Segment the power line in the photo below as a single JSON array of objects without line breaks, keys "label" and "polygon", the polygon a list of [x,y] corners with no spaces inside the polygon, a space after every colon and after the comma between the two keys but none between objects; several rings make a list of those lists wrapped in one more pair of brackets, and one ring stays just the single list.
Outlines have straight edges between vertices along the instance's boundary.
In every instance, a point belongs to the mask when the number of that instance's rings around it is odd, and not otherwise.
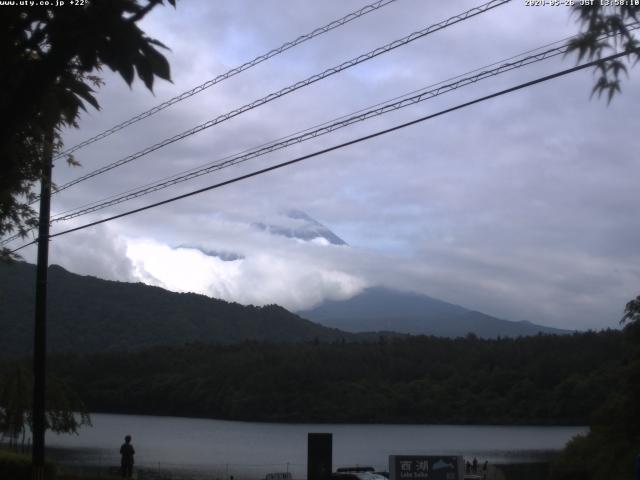
[{"label": "power line", "polygon": [[[411,121],[407,122],[364,136],[284,162],[221,182],[184,194],[96,221],[72,228],[50,235],[49,238],[53,238],[121,218],[215,189],[275,170],[352,145],[378,137],[394,131],[402,129],[482,102],[538,84],[576,72],[634,53],[640,53],[640,47],[623,51],[609,56],[548,75],[469,101]],[[9,253],[14,253],[38,241],[34,240],[15,249]]]},{"label": "power line", "polygon": [[[53,222],[63,221],[86,213],[90,213],[140,196],[144,193],[151,193],[170,186],[223,168],[228,163],[236,164],[276,150],[320,135],[319,131],[316,135],[309,134],[313,129],[330,126],[327,133],[341,127],[330,125],[362,113],[368,116],[373,108],[380,107],[389,108],[391,102],[398,100],[405,102],[409,96],[424,93],[426,89],[441,86],[445,86],[447,82],[464,79],[464,77],[478,72],[484,76],[488,76],[494,72],[498,74],[507,71],[507,67],[516,63],[508,64],[508,62],[528,54],[533,54],[529,58],[534,57],[539,61],[552,56],[553,52],[563,53],[567,50],[566,42],[576,36],[572,36],[545,45],[471,71],[439,82],[377,104],[300,131],[289,135],[243,151],[202,167],[197,167],[116,195],[62,212],[52,219]],[[19,233],[0,241],[0,247],[23,236]],[[540,52],[544,48],[561,43],[559,47]],[[499,67],[491,71],[485,70],[496,65]],[[300,136],[298,141],[292,141],[295,135]],[[521,58],[518,62],[525,62],[527,58]],[[638,26],[629,25],[632,30]],[[397,107],[409,106],[409,103]],[[341,124],[346,126],[354,122]]]},{"label": "power line", "polygon": [[[362,62],[400,46],[400,43],[405,44],[429,34],[484,12],[488,10],[509,2],[511,0],[495,1],[495,0],[471,9],[437,24],[432,25],[422,30],[415,32],[408,36],[353,59],[338,66],[327,70],[321,74],[311,77],[293,86],[309,80],[309,84],[321,79],[317,78],[311,82],[310,80],[322,74],[324,79],[331,74],[339,72],[338,68],[344,69]],[[226,116],[230,116],[234,111],[208,122],[198,126],[188,131],[173,137],[127,157],[76,179],[63,185],[52,192],[54,194],[66,189],[76,184],[122,165],[128,163],[153,151],[214,125],[216,121]],[[24,236],[18,233],[0,241],[1,246]],[[282,93],[291,86],[276,93],[281,97],[292,90]],[[269,95],[255,102],[264,101]],[[243,113],[236,110],[234,116]],[[37,196],[32,202],[32,204],[39,200]],[[272,97],[269,101],[279,97]],[[219,120],[218,123],[225,120]],[[296,87],[301,89],[302,86]],[[246,105],[242,108],[249,107]],[[272,93],[270,96],[276,95]],[[251,109],[247,108],[245,111]],[[192,130],[199,129],[196,131]],[[352,63],[358,61],[357,63]]]},{"label": "power line", "polygon": [[[568,52],[567,42],[578,35],[574,35],[530,50],[436,83],[393,98],[305,129],[223,158],[215,162],[189,169],[106,198],[64,211],[56,215],[53,221],[61,221],[123,202],[212,172],[288,146],[294,143],[299,143],[360,121],[366,120],[375,114],[384,114],[388,111],[405,107],[492,76],[493,76]],[[639,28],[638,23],[634,22],[625,26],[631,31]],[[543,51],[547,47],[560,44],[560,46]],[[470,78],[463,78],[478,72],[481,73]],[[600,37],[604,39],[615,35],[610,34]],[[497,69],[487,70],[497,65]],[[7,241],[21,236],[17,235]],[[434,88],[430,93],[425,91]],[[380,110],[375,107],[385,107]],[[445,84],[457,80],[455,83]],[[391,103],[398,100],[395,105]]]},{"label": "power line", "polygon": [[173,143],[188,137],[276,99],[347,69],[414,41],[425,36],[476,16],[489,10],[510,2],[512,0],[492,0],[484,4],[473,8],[397,40],[328,69],[320,73],[307,78],[229,112],[146,148],[142,150],[73,180],[57,188],[54,193],[58,193],[76,184],[121,166]]},{"label": "power line", "polygon": [[[168,187],[248,160],[330,132],[357,122],[420,102],[438,95],[483,79],[559,55],[568,51],[568,41],[577,36],[574,35],[524,52],[436,83],[377,104],[280,138],[226,157],[218,161],[190,169],[127,191],[62,212],[52,219],[52,222],[59,222],[97,211]],[[19,233],[0,241],[0,247],[26,235]],[[637,30],[640,26],[638,21],[625,25],[630,30]],[[560,46],[543,51],[543,49],[560,43]],[[599,40],[615,36],[612,34],[602,36]],[[424,90],[440,86],[441,87],[430,91]],[[486,70],[497,65],[499,66],[492,70]],[[390,102],[400,99],[395,105]],[[528,54],[533,54],[523,58],[518,58]],[[469,76],[479,71],[479,75]],[[457,79],[458,82],[446,84]]]},{"label": "power line", "polygon": [[0,246],[2,246],[12,241],[20,238],[24,238],[28,232],[29,232],[36,229],[34,228],[30,228],[27,232],[23,233],[17,233],[0,241]]},{"label": "power line", "polygon": [[232,156],[198,169],[192,169],[181,174],[177,174],[165,180],[149,184],[109,198],[67,211],[52,219],[52,222],[64,221],[84,215],[158,191],[169,187],[258,157],[332,132],[345,127],[394,111],[416,104],[485,79],[560,55],[566,52],[569,47],[565,45],[523,58],[515,62],[506,63],[494,69],[482,71],[472,76],[462,78],[452,83],[442,85],[436,88],[429,90],[422,89],[419,93],[392,103],[386,103],[369,110],[363,110],[333,123],[329,123],[317,129],[309,129],[299,135],[295,134],[250,150],[246,153]]},{"label": "power line", "polygon": [[397,0],[380,0],[329,23],[282,45],[247,62],[213,78],[158,105],[106,130],[99,134],[63,151],[55,156],[54,160],[70,154],[82,148],[111,135],[135,123],[151,116],[212,86],[236,75],[296,46],[341,26],[396,1]]}]

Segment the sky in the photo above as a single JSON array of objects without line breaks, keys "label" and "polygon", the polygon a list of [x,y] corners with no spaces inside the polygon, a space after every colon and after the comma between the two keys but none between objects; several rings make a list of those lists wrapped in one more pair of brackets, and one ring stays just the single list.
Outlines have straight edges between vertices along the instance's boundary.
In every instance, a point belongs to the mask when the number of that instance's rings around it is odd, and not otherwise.
[{"label": "sky", "polygon": [[[142,282],[178,291],[191,291],[245,304],[279,304],[294,311],[308,309],[327,299],[348,299],[371,285],[418,292],[501,318],[579,330],[618,327],[625,303],[640,293],[640,217],[637,212],[640,171],[637,111],[640,95],[637,67],[623,83],[623,92],[610,103],[591,95],[595,74],[587,70],[500,97],[290,166],[163,206],[53,239],[49,261],[75,272],[113,280]],[[576,19],[566,7],[530,7],[517,0],[423,38],[278,99],[52,196],[53,215],[202,165],[565,38],[578,32]],[[165,52],[172,68],[172,83],[158,80],[151,94],[139,80],[130,87],[109,69],[98,72],[105,82],[97,96],[102,108],[83,113],[79,128],[63,132],[66,146],[73,145],[266,52],[364,6],[368,1],[305,1],[191,0],[153,10],[141,24],[142,29],[171,48]],[[56,163],[53,180],[59,185],[338,64],[481,4],[473,1],[440,2],[417,0],[398,1],[298,46],[76,153],[80,168]],[[197,189],[421,117],[576,64],[576,57],[568,54],[494,77],[418,104],[89,215],[53,225],[53,233]],[[320,238],[306,240],[284,237],[256,224],[293,228],[304,226],[304,220],[288,218],[291,210],[303,211],[343,239],[347,245],[334,245]],[[35,261],[35,247],[23,250],[26,261]]]}]

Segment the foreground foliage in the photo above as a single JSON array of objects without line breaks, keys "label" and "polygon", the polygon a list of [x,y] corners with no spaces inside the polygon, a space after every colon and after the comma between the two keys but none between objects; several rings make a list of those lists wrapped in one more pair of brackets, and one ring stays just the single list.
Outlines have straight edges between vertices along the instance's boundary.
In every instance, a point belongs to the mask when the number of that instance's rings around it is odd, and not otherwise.
[{"label": "foreground foliage", "polygon": [[[8,443],[9,447],[19,448],[20,444],[24,450],[27,433],[32,429],[32,413],[33,379],[30,371],[20,365],[6,364],[0,380],[0,440]],[[76,393],[71,390],[66,383],[54,376],[50,376],[47,380],[47,391],[45,419],[45,429],[58,433],[76,433],[81,425],[91,425],[90,418],[82,402]]]},{"label": "foreground foliage", "polygon": [[[26,5],[3,8],[0,17],[0,56],[2,63],[0,74],[0,109],[7,120],[0,131],[0,239],[15,232],[23,236],[37,224],[37,217],[31,205],[34,195],[31,189],[41,176],[43,168],[51,153],[59,153],[62,148],[60,130],[66,127],[76,127],[80,111],[90,105],[97,109],[99,105],[94,95],[94,88],[101,85],[101,80],[93,74],[105,66],[118,73],[130,86],[137,74],[147,88],[152,89],[155,77],[170,80],[170,70],[167,61],[156,47],[164,47],[160,42],[147,36],[136,23],[156,6],[162,4],[163,0],[94,0],[76,5],[72,8],[55,6],[53,1],[43,5]],[[10,256],[8,249],[0,247],[0,258]],[[176,0],[167,0],[174,6]],[[76,162],[69,156],[70,163]]]},{"label": "foreground foliage", "polygon": [[[579,35],[573,40],[569,42],[570,51],[577,52],[579,60],[585,57],[591,60],[599,59],[625,49],[630,54],[625,57],[629,65],[635,65],[640,59],[639,41],[630,26],[638,22],[640,15],[640,5],[634,2],[608,2],[599,1],[586,5],[576,1],[573,10],[581,27]],[[592,92],[600,96],[605,94],[609,103],[615,94],[621,92],[621,73],[627,74],[627,67],[623,58],[600,64],[594,68],[597,79]]]},{"label": "foreground foliage", "polygon": [[634,467],[640,470],[640,295],[627,304],[622,322],[627,324],[623,333],[634,349],[631,359],[619,372],[621,380],[617,388],[612,390],[604,403],[591,415],[590,432],[586,435],[577,437],[571,441],[555,463],[552,476],[553,480],[614,480],[631,478]]}]

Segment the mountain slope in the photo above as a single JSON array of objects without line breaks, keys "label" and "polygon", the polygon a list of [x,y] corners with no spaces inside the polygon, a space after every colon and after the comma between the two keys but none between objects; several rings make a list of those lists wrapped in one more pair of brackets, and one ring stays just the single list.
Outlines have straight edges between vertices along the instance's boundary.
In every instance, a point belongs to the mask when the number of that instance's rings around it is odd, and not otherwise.
[{"label": "mountain slope", "polygon": [[[75,275],[56,265],[49,267],[49,288],[48,349],[53,352],[90,352],[134,350],[155,345],[179,345],[190,342],[231,343],[249,340],[284,342],[348,339],[353,335],[317,325],[275,305],[261,307],[245,306],[190,293],[177,293],[146,285],[102,280],[94,277]],[[33,306],[35,279],[35,266],[21,262],[8,265],[0,262],[0,351],[9,354],[20,354],[31,351],[33,324]]]},{"label": "mountain slope", "polygon": [[450,337],[463,336],[471,332],[482,338],[494,338],[498,336],[513,337],[541,333],[570,333],[567,331],[541,326],[528,322],[515,322],[500,319],[423,295],[396,291],[380,287],[374,287],[365,290],[351,299],[343,301],[327,301],[312,310],[297,312],[301,316],[324,325],[350,332],[381,331],[393,331],[403,333],[432,335]]}]

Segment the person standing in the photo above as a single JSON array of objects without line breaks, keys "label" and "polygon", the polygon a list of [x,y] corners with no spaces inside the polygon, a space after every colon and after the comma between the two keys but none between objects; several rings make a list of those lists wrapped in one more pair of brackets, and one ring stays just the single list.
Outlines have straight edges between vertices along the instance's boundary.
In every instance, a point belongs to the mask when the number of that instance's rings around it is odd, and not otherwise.
[{"label": "person standing", "polygon": [[121,458],[121,470],[123,478],[131,478],[133,469],[135,451],[131,443],[131,436],[126,434],[125,439],[125,443],[121,446],[120,450]]}]

